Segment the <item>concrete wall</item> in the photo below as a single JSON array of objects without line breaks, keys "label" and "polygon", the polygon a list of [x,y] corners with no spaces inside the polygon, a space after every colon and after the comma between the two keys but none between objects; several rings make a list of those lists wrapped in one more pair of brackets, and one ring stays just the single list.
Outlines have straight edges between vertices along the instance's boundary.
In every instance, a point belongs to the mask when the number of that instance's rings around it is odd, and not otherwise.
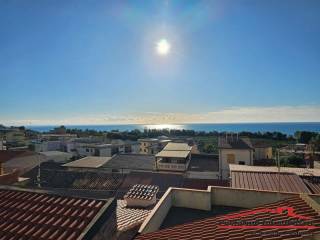
[{"label": "concrete wall", "polygon": [[140,151],[140,145],[136,144],[132,144],[134,145],[131,145],[131,153],[133,153],[138,154]]},{"label": "concrete wall", "polygon": [[239,164],[240,161],[244,162],[246,166],[247,165],[253,165],[253,150],[247,149],[220,149],[219,152],[219,163],[220,171],[222,174],[222,178],[225,179],[229,177],[229,164],[227,160],[228,153],[229,154],[234,154],[235,158],[235,163],[233,164]]},{"label": "concrete wall", "polygon": [[142,224],[139,230],[139,232],[147,233],[150,232],[157,231],[160,227],[163,221],[167,215],[169,211],[172,206],[172,188],[169,188],[165,194],[162,197]]},{"label": "concrete wall", "polygon": [[254,152],[255,157],[253,157],[257,160],[266,159],[272,159],[273,155],[272,157],[272,147],[269,147],[265,148],[255,148],[255,154]]},{"label": "concrete wall", "polygon": [[239,207],[248,208],[252,208],[261,205],[270,203],[287,198],[299,195],[294,193],[282,193],[265,191],[261,191],[241,189],[236,189],[224,187],[211,187],[210,185],[209,190],[211,193],[211,205],[219,205]]},{"label": "concrete wall", "polygon": [[172,206],[189,208],[203,210],[207,210],[207,211],[211,210],[211,193],[205,190],[185,189],[174,189],[173,187],[172,192]]},{"label": "concrete wall", "polygon": [[[212,205],[219,205],[236,207],[251,208],[275,202],[284,199],[301,195],[297,193],[283,193],[263,191],[240,189],[236,189],[224,187],[215,187],[209,186],[207,190],[201,190],[177,188],[169,188],[140,227],[139,233],[146,233],[156,231],[158,230],[172,206],[177,207],[191,208],[210,211]],[[320,195],[315,195],[309,194],[308,196],[316,202],[320,204]]]},{"label": "concrete wall", "polygon": [[111,150],[113,149],[109,148],[100,148],[99,151],[100,155],[99,153],[99,156],[104,157],[111,157],[112,155]]},{"label": "concrete wall", "polygon": [[202,172],[194,171],[187,171],[186,176],[188,178],[205,179],[219,179],[219,172],[212,172],[206,171]]},{"label": "concrete wall", "polygon": [[[95,149],[90,147],[79,146],[75,148],[78,150],[77,151],[80,156],[94,156],[95,153]],[[87,150],[88,148],[88,152]]]},{"label": "concrete wall", "polygon": [[37,143],[35,145],[35,151],[38,152],[55,151],[59,151],[63,150],[62,143],[61,141],[43,141],[45,142]]}]

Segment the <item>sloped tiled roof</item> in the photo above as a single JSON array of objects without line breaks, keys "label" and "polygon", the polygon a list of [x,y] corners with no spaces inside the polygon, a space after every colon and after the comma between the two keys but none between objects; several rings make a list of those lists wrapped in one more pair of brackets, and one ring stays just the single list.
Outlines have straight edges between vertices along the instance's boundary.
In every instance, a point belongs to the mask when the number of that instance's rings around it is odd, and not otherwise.
[{"label": "sloped tiled roof", "polygon": [[[206,239],[215,240],[243,240],[247,239],[254,240],[260,240],[264,239],[273,240],[292,239],[296,240],[309,239],[314,234],[320,232],[320,228],[310,229],[301,229],[299,230],[291,228],[286,229],[274,228],[265,229],[261,227],[257,226],[257,228],[225,228],[219,227],[223,221],[229,217],[234,216],[235,212],[230,214],[208,218],[190,223],[179,225],[158,231],[136,236],[136,240],[167,240],[171,239],[180,240]],[[244,222],[260,223],[264,220],[275,225],[279,225],[286,224],[286,221],[295,219],[285,211],[275,213],[268,211],[263,211],[263,209],[276,209],[282,207],[290,207],[294,209],[294,213],[300,215],[311,218],[310,220],[304,220],[304,224],[311,223],[313,226],[320,227],[320,217],[318,213],[308,205],[305,201],[298,197],[296,197],[248,210],[241,211],[237,213],[237,220],[241,220]]]},{"label": "sloped tiled roof", "polygon": [[[236,171],[232,171],[231,174],[231,188],[239,188],[260,190],[279,191],[279,186],[278,173],[272,172],[258,172]],[[280,191],[285,192],[311,193],[303,181],[298,175],[290,173],[280,173]]]},{"label": "sloped tiled roof", "polygon": [[117,203],[116,218],[117,216],[117,227],[118,231],[125,231],[141,224],[145,219],[151,211],[152,209],[135,208],[129,207],[126,206],[126,201],[124,200],[118,200]]},{"label": "sloped tiled roof", "polygon": [[123,180],[125,176],[121,174],[115,173],[93,172],[83,172],[71,171],[47,169],[43,169],[41,172],[41,179],[44,187],[57,188],[87,189],[94,190],[102,190],[115,191],[119,187]]},{"label": "sloped tiled roof", "polygon": [[79,237],[86,229],[96,216],[109,201],[62,196],[43,193],[3,189],[0,189],[0,240],[19,239],[68,240],[83,239]]},{"label": "sloped tiled roof", "polygon": [[251,149],[253,148],[249,138],[237,138],[235,135],[232,139],[232,137],[224,138],[226,137],[219,137],[218,147],[222,149]]},{"label": "sloped tiled roof", "polygon": [[25,150],[21,151],[4,150],[0,150],[0,162],[3,163],[8,161],[14,158],[28,156],[35,155],[37,154],[31,151]]},{"label": "sloped tiled roof", "polygon": [[155,157],[153,155],[139,154],[119,154],[115,156],[105,164],[101,168],[116,169],[120,170],[123,169],[144,170],[153,170],[155,161]]},{"label": "sloped tiled roof", "polygon": [[112,158],[110,157],[104,157],[92,156],[88,156],[65,164],[62,166],[66,167],[83,168],[98,168],[105,164],[106,163]]},{"label": "sloped tiled roof", "polygon": [[320,194],[320,179],[319,177],[305,176],[303,177],[301,177],[306,185],[311,191],[312,193],[316,194]]}]

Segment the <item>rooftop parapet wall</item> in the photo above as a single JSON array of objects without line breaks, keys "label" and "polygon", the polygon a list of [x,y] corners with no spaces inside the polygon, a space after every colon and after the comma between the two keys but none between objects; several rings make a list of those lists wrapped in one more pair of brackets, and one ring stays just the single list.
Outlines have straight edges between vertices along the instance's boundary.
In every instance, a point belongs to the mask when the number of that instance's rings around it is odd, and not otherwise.
[{"label": "rooftop parapet wall", "polygon": [[207,190],[199,190],[180,188],[169,188],[164,195],[156,205],[145,221],[144,221],[139,230],[140,233],[146,233],[155,231],[159,229],[167,215],[171,207],[183,207],[209,211],[211,208],[211,193]]},{"label": "rooftop parapet wall", "polygon": [[207,210],[207,211],[211,210],[211,197],[210,193],[206,190],[205,190],[183,189],[185,188],[177,189],[173,188],[172,191],[172,206],[179,207],[189,208],[203,210]]},{"label": "rooftop parapet wall", "polygon": [[209,186],[207,190],[211,192],[211,205],[220,205],[236,207],[248,208],[252,208],[261,205],[267,204],[284,199],[300,195],[295,193],[289,193],[265,191],[261,191],[245,189],[237,189],[225,187],[215,187]]},{"label": "rooftop parapet wall", "polygon": [[[210,210],[212,205],[218,205],[234,207],[253,208],[258,206],[276,202],[277,201],[301,195],[298,193],[289,193],[269,191],[262,191],[242,189],[236,189],[225,187],[217,187],[209,186],[207,190],[200,190],[180,188],[169,188],[140,227],[139,232],[143,234],[159,230],[171,207],[180,207],[204,210]],[[314,204],[320,204],[320,195],[308,194],[309,197],[314,200]]]},{"label": "rooftop parapet wall", "polygon": [[162,223],[167,215],[169,211],[172,206],[173,201],[172,198],[173,194],[171,190],[173,188],[169,188],[160,200],[153,209],[149,215],[142,224],[139,230],[140,233],[146,233],[156,231],[159,229]]}]

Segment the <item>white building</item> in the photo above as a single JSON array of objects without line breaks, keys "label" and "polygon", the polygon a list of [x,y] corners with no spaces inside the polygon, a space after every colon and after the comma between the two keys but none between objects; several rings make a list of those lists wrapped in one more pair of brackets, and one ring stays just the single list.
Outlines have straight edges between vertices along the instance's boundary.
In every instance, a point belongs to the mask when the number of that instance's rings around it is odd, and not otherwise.
[{"label": "white building", "polygon": [[55,140],[57,141],[45,141],[37,142],[34,144],[35,150],[34,148],[35,152],[39,152],[56,151],[62,151],[64,147],[63,146],[63,142],[59,140]]},{"label": "white building", "polygon": [[93,156],[110,157],[114,154],[115,154],[119,151],[115,148],[113,148],[112,144],[78,144],[78,146],[76,146],[76,149],[79,156]]}]

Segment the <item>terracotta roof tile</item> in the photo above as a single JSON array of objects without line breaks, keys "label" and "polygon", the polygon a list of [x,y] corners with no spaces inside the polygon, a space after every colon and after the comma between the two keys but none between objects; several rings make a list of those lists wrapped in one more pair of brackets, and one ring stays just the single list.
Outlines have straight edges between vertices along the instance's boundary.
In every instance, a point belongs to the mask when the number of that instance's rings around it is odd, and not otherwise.
[{"label": "terracotta roof tile", "polygon": [[307,187],[311,190],[312,193],[316,194],[320,194],[320,177],[307,176],[303,176],[302,178]]},{"label": "terracotta roof tile", "polygon": [[292,207],[295,214],[313,218],[309,220],[303,220],[305,224],[310,222],[314,226],[319,227],[316,229],[303,229],[297,234],[297,229],[264,229],[260,227],[257,229],[250,229],[220,228],[219,224],[228,217],[234,216],[235,213],[213,217],[190,223],[179,225],[158,231],[136,236],[136,240],[158,240],[173,239],[177,240],[182,239],[186,240],[199,239],[216,239],[241,240],[245,239],[249,240],[266,239],[273,240],[292,239],[301,240],[320,232],[320,218],[319,214],[308,205],[305,201],[297,197],[288,199],[251,209],[238,212],[237,220],[257,222],[263,220],[267,220],[279,225],[284,222],[294,218],[284,211],[279,213],[264,212],[260,212],[257,210],[270,209],[276,209],[279,207]]},{"label": "terracotta roof tile", "polygon": [[26,150],[20,151],[22,150],[17,151],[9,150],[0,150],[0,162],[4,163],[14,158],[19,157],[35,155],[37,154],[31,151]]},{"label": "terracotta roof tile", "polygon": [[117,227],[118,231],[125,231],[141,224],[149,214],[151,211],[151,209],[134,208],[130,208],[126,206],[126,201],[124,200],[118,200],[117,203],[117,208],[116,212],[117,220]]},{"label": "terracotta roof tile", "polygon": [[107,201],[69,197],[64,197],[50,194],[12,190],[6,190],[0,189],[0,240],[19,239],[56,239],[66,240],[77,239],[98,212]]}]

